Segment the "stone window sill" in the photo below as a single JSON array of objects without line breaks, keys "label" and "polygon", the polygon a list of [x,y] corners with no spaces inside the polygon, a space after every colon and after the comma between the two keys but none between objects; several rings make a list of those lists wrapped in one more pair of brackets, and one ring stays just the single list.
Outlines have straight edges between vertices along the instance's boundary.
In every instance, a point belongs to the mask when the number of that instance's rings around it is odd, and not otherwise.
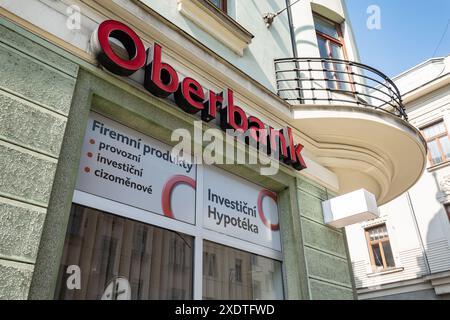
[{"label": "stone window sill", "polygon": [[178,0],[178,10],[181,14],[201,28],[240,56],[243,56],[245,50],[251,42],[253,35],[238,23],[212,4],[209,0]]},{"label": "stone window sill", "polygon": [[367,274],[368,277],[375,277],[390,274],[400,272],[404,270],[403,266],[398,268],[393,268],[385,270],[382,270],[380,271]]},{"label": "stone window sill", "polygon": [[439,163],[439,164],[428,167],[427,170],[428,172],[432,172],[439,169],[446,167],[450,165],[450,161],[444,161],[446,162]]}]

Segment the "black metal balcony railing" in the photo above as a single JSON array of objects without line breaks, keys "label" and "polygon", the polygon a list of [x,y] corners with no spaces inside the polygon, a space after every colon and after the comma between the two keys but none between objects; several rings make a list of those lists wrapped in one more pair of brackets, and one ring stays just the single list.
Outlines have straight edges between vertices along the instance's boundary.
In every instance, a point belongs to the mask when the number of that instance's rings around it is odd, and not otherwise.
[{"label": "black metal balcony railing", "polygon": [[339,103],[372,108],[380,110],[408,120],[399,90],[392,80],[378,70],[360,63],[330,58],[284,58],[275,60],[275,65],[278,96],[291,103],[306,104],[332,104]]}]

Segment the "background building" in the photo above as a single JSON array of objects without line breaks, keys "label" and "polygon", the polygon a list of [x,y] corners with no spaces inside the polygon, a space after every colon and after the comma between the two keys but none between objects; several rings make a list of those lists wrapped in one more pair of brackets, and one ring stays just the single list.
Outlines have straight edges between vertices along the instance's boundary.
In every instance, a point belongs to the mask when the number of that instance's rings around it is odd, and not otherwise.
[{"label": "background building", "polygon": [[[355,288],[343,229],[334,228],[324,222],[321,202],[364,187],[383,205],[409,189],[421,175],[426,162],[426,144],[419,132],[407,122],[400,95],[393,83],[379,71],[358,63],[358,55],[344,3],[339,0],[303,0],[284,10],[290,1],[130,0],[0,0],[0,7],[0,178],[0,298],[5,299],[195,299],[258,298],[297,299],[354,299]],[[190,76],[208,93],[234,92],[234,104],[274,129],[292,128],[293,140],[304,146],[303,155],[307,168],[300,172],[282,162],[276,176],[261,176],[261,165],[184,166],[191,163],[163,159],[175,142],[170,139],[173,130],[183,128],[192,134],[201,116],[184,113],[172,94],[166,98],[149,92],[146,73],[157,69],[155,59],[128,77],[117,75],[117,68],[142,59],[140,42],[154,54],[159,43],[166,72],[170,65],[182,81]],[[209,189],[232,201],[243,201],[260,213],[246,216],[262,230],[256,236],[231,227],[225,230],[211,221]],[[121,161],[119,147],[127,153],[127,165],[140,168],[126,175],[109,160]],[[133,153],[140,141],[153,150],[147,158]],[[217,209],[237,219],[241,213],[223,206]],[[219,123],[204,121],[201,130],[219,128]],[[163,85],[168,83],[167,74],[159,79]],[[105,32],[106,25],[115,32]]]},{"label": "background building", "polygon": [[449,180],[450,141],[448,136],[450,97],[450,57],[431,59],[405,72],[394,79],[402,94],[411,124],[419,128],[427,141],[429,151],[427,168],[421,178],[410,190],[394,200],[380,207],[381,218],[346,228],[358,294],[361,299],[450,299],[450,267]]}]

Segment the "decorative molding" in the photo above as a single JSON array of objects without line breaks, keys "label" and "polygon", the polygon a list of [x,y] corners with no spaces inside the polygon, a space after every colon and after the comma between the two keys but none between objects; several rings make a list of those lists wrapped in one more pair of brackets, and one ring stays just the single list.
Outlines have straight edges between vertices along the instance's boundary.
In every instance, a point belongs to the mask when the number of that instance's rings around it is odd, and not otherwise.
[{"label": "decorative molding", "polygon": [[372,272],[366,275],[370,278],[373,277],[381,276],[385,275],[400,272],[401,272],[405,269],[402,267],[399,267],[395,268],[384,270],[377,272]]},{"label": "decorative molding", "polygon": [[417,88],[416,88],[409,92],[402,95],[403,101],[407,109],[409,104],[415,101],[444,87],[450,83],[450,72],[445,73],[447,74],[442,75],[437,78],[432,80],[429,82],[424,84]]},{"label": "decorative molding", "polygon": [[243,57],[244,51],[252,41],[253,35],[234,20],[217,8],[208,0],[178,0],[178,11],[183,15],[212,36],[225,45],[238,55]]},{"label": "decorative molding", "polygon": [[388,223],[387,222],[387,216],[381,216],[381,217],[371,220],[363,222],[361,225],[362,228],[365,229],[375,227],[384,224]]},{"label": "decorative molding", "polygon": [[379,285],[378,286],[362,288],[357,290],[359,300],[373,299],[378,298],[394,295],[405,294],[417,291],[426,290],[432,289],[431,282],[427,281],[425,277],[414,279],[406,279],[391,283]]},{"label": "decorative molding", "polygon": [[436,295],[445,295],[450,294],[450,271],[440,273],[431,275],[426,278],[431,282],[432,287],[435,291]]},{"label": "decorative molding", "polygon": [[441,191],[446,195],[450,195],[450,175],[446,175],[440,182]]},{"label": "decorative molding", "polygon": [[[439,189],[440,189],[436,197],[439,202],[443,204],[450,202],[450,175],[445,175],[439,182]],[[450,163],[446,163],[447,165],[450,164]]]},{"label": "decorative molding", "polygon": [[427,170],[429,172],[431,172],[441,169],[450,165],[450,161],[447,161],[443,162],[439,164],[428,167]]}]

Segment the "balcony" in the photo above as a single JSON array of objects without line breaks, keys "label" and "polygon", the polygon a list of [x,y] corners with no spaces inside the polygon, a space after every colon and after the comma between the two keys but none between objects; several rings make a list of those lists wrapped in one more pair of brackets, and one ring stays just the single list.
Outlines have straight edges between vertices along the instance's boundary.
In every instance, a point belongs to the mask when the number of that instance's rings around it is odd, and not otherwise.
[{"label": "balcony", "polygon": [[327,58],[285,58],[275,60],[275,67],[278,95],[290,104],[293,124],[312,140],[310,149],[314,149],[314,159],[335,173],[339,180],[339,193],[343,194],[363,187],[376,195],[379,205],[386,203],[409,189],[420,177],[426,165],[426,143],[418,130],[408,123],[408,117],[399,91],[394,82],[381,72],[369,66],[354,62]]},{"label": "balcony", "polygon": [[300,58],[294,59],[289,58],[275,60],[278,95],[292,104],[332,104],[340,103],[371,108],[390,113],[407,121],[407,116],[398,87],[386,75],[375,69],[359,63],[329,58]]}]

